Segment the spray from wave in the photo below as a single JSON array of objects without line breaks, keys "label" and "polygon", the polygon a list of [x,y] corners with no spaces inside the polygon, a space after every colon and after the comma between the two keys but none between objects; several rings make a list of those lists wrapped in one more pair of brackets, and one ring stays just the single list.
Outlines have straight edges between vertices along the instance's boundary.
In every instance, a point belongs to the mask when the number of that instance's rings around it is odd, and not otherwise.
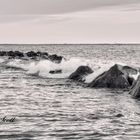
[{"label": "spray from wave", "polygon": [[[88,66],[94,71],[93,73],[88,75],[85,77],[84,78],[85,83],[89,83],[93,80],[98,76],[104,72],[110,69],[116,62],[109,61],[105,60],[106,61],[94,60],[82,58],[74,57],[67,60],[68,59],[62,59],[61,63],[56,63],[52,61],[48,60],[43,60],[37,61],[31,60],[25,61],[20,59],[6,60],[5,62],[3,58],[2,60],[1,58],[0,63],[5,63],[6,66],[10,68],[21,69],[25,71],[26,71],[27,74],[41,77],[46,78],[67,78],[74,72],[75,72],[78,67],[83,66]],[[138,75],[131,75],[137,79]],[[127,64],[118,63],[118,64],[125,65]]]}]

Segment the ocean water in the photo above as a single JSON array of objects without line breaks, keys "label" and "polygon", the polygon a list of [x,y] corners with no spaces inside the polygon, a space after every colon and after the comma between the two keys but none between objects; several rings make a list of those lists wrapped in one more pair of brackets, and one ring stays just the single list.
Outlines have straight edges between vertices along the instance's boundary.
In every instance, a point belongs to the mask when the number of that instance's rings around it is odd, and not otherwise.
[{"label": "ocean water", "polygon": [[[47,60],[40,60],[39,62],[19,60],[9,60],[5,57],[0,57],[0,139],[7,140],[63,140],[67,139],[72,140],[127,140],[140,140],[140,101],[132,98],[127,91],[104,89],[85,88],[76,82],[68,80],[68,76],[77,69],[80,65],[88,65],[93,69],[95,74],[88,77],[86,77],[86,83],[92,81],[97,75],[116,63],[120,63],[126,65],[140,67],[140,45],[0,45],[0,50],[16,50],[25,52],[30,51],[46,51],[50,54],[55,54],[64,56],[67,59],[62,61],[62,63],[58,64],[53,63]],[[49,70],[62,69],[64,73],[53,75],[49,74]],[[14,122],[5,122],[1,120],[6,116],[7,119],[15,118]]]}]

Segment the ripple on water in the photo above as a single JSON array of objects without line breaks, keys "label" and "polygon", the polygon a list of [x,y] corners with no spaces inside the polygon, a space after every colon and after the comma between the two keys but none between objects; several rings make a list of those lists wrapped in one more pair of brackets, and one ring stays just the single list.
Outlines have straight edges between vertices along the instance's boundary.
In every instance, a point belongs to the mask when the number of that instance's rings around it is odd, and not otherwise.
[{"label": "ripple on water", "polygon": [[[66,79],[47,79],[28,75],[26,72],[18,69],[9,69],[1,68],[0,75],[0,118],[7,116],[13,116],[17,119],[13,124],[9,123],[4,123],[0,124],[0,138],[7,140],[7,139],[12,140],[18,139],[20,140],[24,139],[35,140],[41,139],[42,140],[53,140],[69,139],[90,140],[133,140],[140,139],[140,101],[132,99],[127,91],[123,91],[103,89],[93,89],[85,88],[78,84],[74,82],[70,81]],[[133,53],[131,54],[130,47],[119,46],[115,47],[111,46],[106,50],[106,46],[101,47],[89,45],[83,49],[81,45],[77,48],[74,46],[70,47],[58,46],[52,46],[52,49],[48,46],[44,46],[40,47],[43,51],[47,51],[53,53],[57,49],[59,54],[66,56],[69,55],[70,57],[75,56],[79,56],[92,59],[96,62],[99,62],[105,59],[114,60],[116,61],[121,60],[125,63],[135,64],[139,65],[139,57],[140,51],[139,47],[133,47]],[[24,50],[38,50],[36,46],[28,47],[24,46],[19,49]],[[79,53],[81,52],[80,47],[85,53]],[[18,46],[14,46],[16,47],[11,49],[19,48]],[[131,55],[127,56],[128,52]],[[5,46],[3,49],[7,49]]]}]

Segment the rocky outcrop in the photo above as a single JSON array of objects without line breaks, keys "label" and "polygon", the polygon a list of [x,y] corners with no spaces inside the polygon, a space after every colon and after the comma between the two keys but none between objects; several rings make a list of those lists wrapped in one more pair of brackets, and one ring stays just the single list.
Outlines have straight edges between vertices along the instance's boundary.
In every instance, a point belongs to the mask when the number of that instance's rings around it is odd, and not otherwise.
[{"label": "rocky outcrop", "polygon": [[8,56],[12,59],[13,58],[19,58],[24,57],[24,53],[17,51],[6,51],[8,52],[4,51],[0,51],[0,56]]},{"label": "rocky outcrop", "polygon": [[140,98],[140,74],[138,78],[136,81],[135,81],[131,89],[130,94],[135,98]]},{"label": "rocky outcrop", "polygon": [[50,55],[46,52],[41,52],[37,51],[39,52],[30,51],[26,53],[25,53],[18,51],[0,51],[0,56],[8,56],[10,60],[11,59],[15,59],[15,58],[27,60],[25,59],[29,60],[28,59],[40,60],[41,59],[49,59],[49,60],[54,62],[56,63],[60,63],[62,61],[63,57],[61,56],[55,55],[57,54],[51,55]]},{"label": "rocky outcrop", "polygon": [[63,57],[61,56],[59,56],[55,54],[54,55],[50,55],[49,54],[48,59],[54,62],[59,63],[62,61]]},{"label": "rocky outcrop", "polygon": [[0,56],[6,56],[6,51],[0,51]]},{"label": "rocky outcrop", "polygon": [[38,56],[36,52],[32,51],[26,53],[27,57],[31,57],[34,58]]},{"label": "rocky outcrop", "polygon": [[49,54],[46,52],[39,52],[38,50],[37,55],[37,56],[44,59],[48,59]]},{"label": "rocky outcrop", "polygon": [[69,79],[75,80],[81,82],[83,81],[83,77],[89,74],[93,73],[93,71],[90,67],[86,66],[80,66],[76,71],[69,76]]},{"label": "rocky outcrop", "polygon": [[24,53],[17,51],[15,51],[15,56],[17,56],[21,58],[22,57],[24,57]]},{"label": "rocky outcrop", "polygon": [[89,82],[88,87],[105,88],[127,88],[131,87],[134,81],[134,79],[129,75],[136,75],[138,71],[136,71],[138,70],[127,66],[123,66],[116,64],[107,71],[98,76],[97,78],[90,83]]}]

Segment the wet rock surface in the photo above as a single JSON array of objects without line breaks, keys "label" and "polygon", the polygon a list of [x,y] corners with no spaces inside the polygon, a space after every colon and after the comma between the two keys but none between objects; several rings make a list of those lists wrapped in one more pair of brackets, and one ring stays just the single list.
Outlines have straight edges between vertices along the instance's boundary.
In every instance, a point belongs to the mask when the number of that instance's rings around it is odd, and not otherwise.
[{"label": "wet rock surface", "polygon": [[57,63],[60,63],[62,61],[63,57],[61,56],[59,56],[55,54],[54,55],[50,55],[49,54],[48,59]]},{"label": "wet rock surface", "polygon": [[26,59],[24,60],[29,59],[37,60],[40,59],[49,59],[49,60],[54,62],[59,63],[62,61],[63,57],[61,56],[55,55],[57,54],[50,55],[46,52],[39,52],[39,51],[37,52],[31,51],[24,53],[25,52],[15,51],[0,51],[0,56],[6,56],[10,58],[8,59]]},{"label": "wet rock surface", "polygon": [[126,66],[124,66],[116,64],[113,66],[107,71],[98,76],[97,78],[90,83],[89,82],[88,87],[106,88],[127,88],[131,87],[134,81],[133,77],[129,76],[132,75],[137,74],[137,70],[133,68]]},{"label": "wet rock surface", "polygon": [[93,71],[90,67],[86,66],[80,66],[76,71],[69,76],[69,80],[70,79],[78,81],[83,81],[83,77],[89,74],[93,73]]},{"label": "wet rock surface", "polygon": [[131,89],[130,94],[135,98],[140,98],[140,75],[133,85]]}]

